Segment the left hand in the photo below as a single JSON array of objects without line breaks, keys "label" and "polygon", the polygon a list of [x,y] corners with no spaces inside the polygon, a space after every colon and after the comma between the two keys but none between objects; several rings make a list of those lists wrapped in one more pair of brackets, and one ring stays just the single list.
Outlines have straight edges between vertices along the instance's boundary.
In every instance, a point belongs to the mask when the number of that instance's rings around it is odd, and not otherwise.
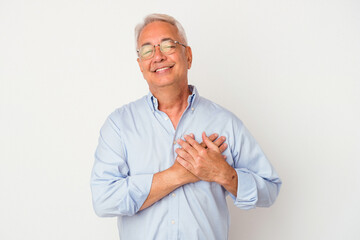
[{"label": "left hand", "polygon": [[212,182],[221,182],[223,177],[231,171],[233,171],[232,167],[224,160],[224,157],[221,153],[221,151],[218,146],[213,143],[206,135],[204,131],[202,135],[203,142],[207,148],[202,146],[195,140],[191,136],[187,135],[184,136],[185,140],[179,139],[178,142],[182,148],[175,149],[177,154],[178,154],[177,161],[184,167],[200,179],[205,181]]}]

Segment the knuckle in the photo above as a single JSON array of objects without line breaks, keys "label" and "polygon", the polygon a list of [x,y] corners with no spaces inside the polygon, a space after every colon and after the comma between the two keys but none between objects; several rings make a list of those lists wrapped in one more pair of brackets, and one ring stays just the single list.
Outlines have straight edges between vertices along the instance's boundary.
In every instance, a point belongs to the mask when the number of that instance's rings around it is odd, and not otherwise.
[{"label": "knuckle", "polygon": [[184,148],[187,152],[188,151],[190,146],[188,144],[184,144],[183,146],[183,150]]},{"label": "knuckle", "polygon": [[205,156],[207,152],[206,149],[201,149],[199,152],[200,157],[201,156]]},{"label": "knuckle", "polygon": [[183,149],[179,149],[175,152],[179,155],[182,155],[184,151]]}]

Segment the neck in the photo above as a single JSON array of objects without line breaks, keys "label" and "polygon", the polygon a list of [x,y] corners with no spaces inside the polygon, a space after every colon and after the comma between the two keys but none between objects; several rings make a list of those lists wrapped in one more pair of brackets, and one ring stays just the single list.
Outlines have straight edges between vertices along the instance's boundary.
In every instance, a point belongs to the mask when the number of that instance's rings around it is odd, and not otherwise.
[{"label": "neck", "polygon": [[160,89],[150,89],[153,95],[157,98],[158,102],[158,109],[163,112],[166,113],[172,122],[175,129],[180,119],[182,114],[185,110],[188,104],[188,97],[191,93],[186,82],[183,86],[167,86]]}]

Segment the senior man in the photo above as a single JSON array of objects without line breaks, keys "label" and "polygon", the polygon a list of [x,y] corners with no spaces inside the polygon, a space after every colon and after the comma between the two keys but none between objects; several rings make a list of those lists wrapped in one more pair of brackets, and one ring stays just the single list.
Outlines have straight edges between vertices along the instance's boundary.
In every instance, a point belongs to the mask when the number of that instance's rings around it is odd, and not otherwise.
[{"label": "senior man", "polygon": [[91,178],[91,185],[94,209],[99,216],[118,216],[119,237],[124,240],[143,239],[166,240],[174,239],[195,240],[220,240],[228,238],[229,222],[229,214],[225,197],[229,194],[238,208],[249,209],[256,207],[267,207],[273,204],[279,192],[281,181],[259,146],[240,120],[231,112],[200,96],[196,88],[188,84],[188,72],[192,63],[192,50],[187,44],[185,33],[180,23],[170,16],[162,14],[151,14],[146,17],[143,22],[136,27],[138,62],[141,71],[149,87],[149,94],[138,100],[118,108],[108,117],[101,130]]}]

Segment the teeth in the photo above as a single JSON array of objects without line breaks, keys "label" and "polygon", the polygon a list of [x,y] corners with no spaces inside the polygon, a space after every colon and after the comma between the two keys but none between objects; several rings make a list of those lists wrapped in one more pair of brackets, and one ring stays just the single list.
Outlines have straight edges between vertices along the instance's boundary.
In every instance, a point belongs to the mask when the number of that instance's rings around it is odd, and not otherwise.
[{"label": "teeth", "polygon": [[157,69],[156,72],[160,71],[171,68],[169,67],[165,67],[163,68]]}]

